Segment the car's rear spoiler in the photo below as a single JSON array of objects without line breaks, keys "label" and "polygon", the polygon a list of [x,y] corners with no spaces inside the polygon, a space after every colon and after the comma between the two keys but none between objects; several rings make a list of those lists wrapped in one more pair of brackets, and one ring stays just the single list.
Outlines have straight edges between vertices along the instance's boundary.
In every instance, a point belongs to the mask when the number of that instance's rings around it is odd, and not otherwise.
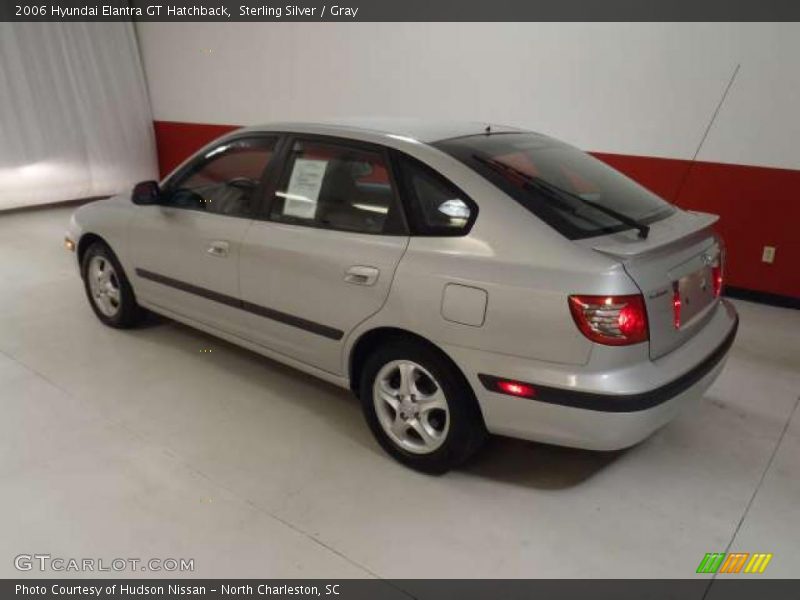
[{"label": "car's rear spoiler", "polygon": [[581,240],[580,243],[588,246],[597,251],[623,260],[635,256],[646,254],[709,228],[719,219],[718,215],[706,213],[679,210],[669,218],[651,224],[649,234],[646,239],[639,238],[634,230],[630,230],[605,236]]}]

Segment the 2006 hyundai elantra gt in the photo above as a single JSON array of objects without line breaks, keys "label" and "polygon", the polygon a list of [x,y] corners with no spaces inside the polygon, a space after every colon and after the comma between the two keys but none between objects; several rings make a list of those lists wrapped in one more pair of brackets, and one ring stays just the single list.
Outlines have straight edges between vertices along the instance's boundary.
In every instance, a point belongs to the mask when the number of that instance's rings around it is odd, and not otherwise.
[{"label": "2006 hyundai elantra gt", "polygon": [[335,124],[285,123],[237,130],[202,149],[162,181],[139,183],[131,194],[87,204],[75,212],[65,244],[76,252],[89,301],[100,321],[114,327],[134,326],[144,307],[353,390],[360,398],[367,421],[379,443],[397,460],[425,472],[441,472],[460,464],[479,449],[489,433],[597,450],[625,448],[647,437],[708,388],[721,371],[739,321],[733,306],[721,298],[724,251],[711,227],[717,216],[684,211],[667,203],[593,157],[550,137],[503,126],[402,121],[364,121]]}]

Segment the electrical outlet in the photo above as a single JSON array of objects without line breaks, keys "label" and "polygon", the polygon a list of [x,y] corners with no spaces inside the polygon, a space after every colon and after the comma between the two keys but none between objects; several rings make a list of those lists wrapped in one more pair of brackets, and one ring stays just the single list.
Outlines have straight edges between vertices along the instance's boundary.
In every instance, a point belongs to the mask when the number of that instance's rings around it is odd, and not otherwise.
[{"label": "electrical outlet", "polygon": [[775,247],[769,246],[764,246],[762,253],[762,262],[772,264],[775,258]]}]

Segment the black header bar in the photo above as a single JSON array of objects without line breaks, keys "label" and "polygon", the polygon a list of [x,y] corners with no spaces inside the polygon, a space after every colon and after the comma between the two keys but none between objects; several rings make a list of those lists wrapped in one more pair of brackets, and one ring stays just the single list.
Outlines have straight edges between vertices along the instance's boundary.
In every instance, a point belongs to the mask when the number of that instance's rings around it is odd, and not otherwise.
[{"label": "black header bar", "polygon": [[700,575],[693,579],[661,580],[643,579],[505,580],[316,580],[178,579],[32,579],[0,580],[0,597],[6,599],[17,598],[65,600],[96,598],[103,600],[154,598],[206,599],[210,600],[231,599],[244,600],[290,598],[297,600],[324,598],[331,600],[498,600],[529,600],[533,598],[568,600],[676,600],[751,600],[755,598],[767,598],[771,600],[796,600],[800,595],[800,580],[761,579],[757,576],[727,576],[718,579]]},{"label": "black header bar", "polygon": [[327,21],[350,22],[465,22],[646,21],[705,21],[709,22],[754,21],[800,21],[800,1],[792,0],[481,0],[343,0],[339,3],[322,0],[298,0],[291,2],[259,0],[4,0],[0,4],[0,21],[185,21],[314,22]]}]

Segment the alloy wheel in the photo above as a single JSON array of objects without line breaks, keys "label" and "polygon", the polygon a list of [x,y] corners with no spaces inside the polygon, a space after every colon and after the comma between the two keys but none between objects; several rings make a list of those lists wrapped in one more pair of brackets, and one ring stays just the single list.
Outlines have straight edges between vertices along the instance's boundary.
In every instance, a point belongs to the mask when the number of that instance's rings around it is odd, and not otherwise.
[{"label": "alloy wheel", "polygon": [[446,397],[442,388],[428,370],[413,361],[405,360],[396,360],[388,363],[381,368],[375,379],[373,387],[373,399],[379,423],[385,432],[394,443],[406,451],[416,454],[429,454],[438,449],[446,440],[450,425],[450,413]]},{"label": "alloy wheel", "polygon": [[107,317],[113,317],[119,312],[121,304],[121,292],[119,279],[111,262],[104,256],[97,255],[92,257],[88,265],[87,274],[92,300],[100,312]]}]

